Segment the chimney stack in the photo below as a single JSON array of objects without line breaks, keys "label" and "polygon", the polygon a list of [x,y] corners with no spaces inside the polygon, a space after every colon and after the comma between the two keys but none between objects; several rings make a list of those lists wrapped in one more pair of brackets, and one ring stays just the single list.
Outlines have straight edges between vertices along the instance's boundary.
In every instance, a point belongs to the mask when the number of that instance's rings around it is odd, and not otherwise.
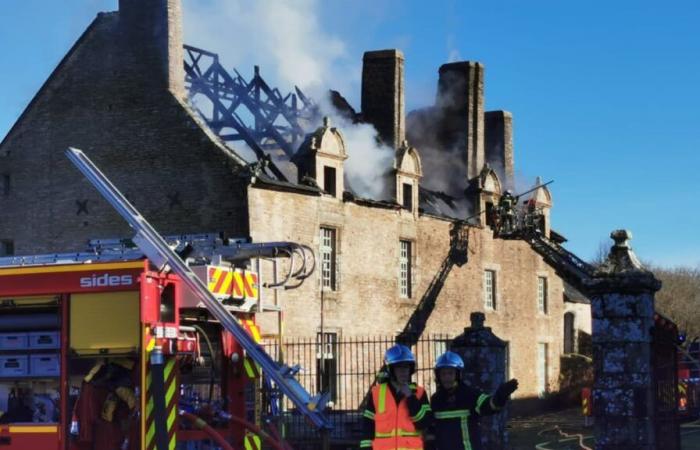
[{"label": "chimney stack", "polygon": [[438,94],[435,105],[442,110],[443,117],[440,133],[440,140],[443,148],[452,148],[456,146],[464,151],[466,170],[465,175],[469,181],[477,177],[484,165],[484,66],[477,62],[466,61],[445,64],[440,67],[439,72]]},{"label": "chimney stack", "polygon": [[501,179],[502,185],[509,189],[514,189],[514,169],[513,146],[512,113],[505,111],[490,111],[485,113],[485,148],[486,160],[497,173]]},{"label": "chimney stack", "polygon": [[377,130],[382,141],[396,150],[400,147],[405,138],[404,72],[404,57],[401,51],[394,49],[388,50],[370,51],[364,53],[363,62],[361,104],[362,114],[365,121],[374,125]]},{"label": "chimney stack", "polygon": [[180,98],[186,98],[184,83],[184,58],[182,24],[182,11],[181,0],[119,0],[119,16],[122,27],[134,58],[138,66],[147,66],[147,73],[153,73],[154,82],[166,88],[174,95]]}]

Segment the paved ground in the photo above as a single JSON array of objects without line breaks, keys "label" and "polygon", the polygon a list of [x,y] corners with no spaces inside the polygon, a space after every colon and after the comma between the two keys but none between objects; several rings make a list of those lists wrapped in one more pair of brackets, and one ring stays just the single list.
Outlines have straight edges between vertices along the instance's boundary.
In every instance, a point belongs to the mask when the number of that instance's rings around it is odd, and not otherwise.
[{"label": "paved ground", "polygon": [[[585,427],[583,418],[580,413],[580,409],[576,408],[532,417],[513,417],[509,422],[509,432],[510,442],[513,450],[579,450],[587,448],[594,449],[593,427]],[[682,440],[682,450],[700,450],[700,420],[682,426],[681,432]]]}]

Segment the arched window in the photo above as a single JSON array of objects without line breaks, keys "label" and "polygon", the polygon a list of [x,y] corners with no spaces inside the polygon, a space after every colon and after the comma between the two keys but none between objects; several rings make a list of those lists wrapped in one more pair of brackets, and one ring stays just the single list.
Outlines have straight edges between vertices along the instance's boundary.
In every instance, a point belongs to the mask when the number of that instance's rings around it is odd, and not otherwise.
[{"label": "arched window", "polygon": [[571,312],[567,312],[564,316],[564,354],[574,353],[575,349],[575,340],[574,323],[575,315]]}]

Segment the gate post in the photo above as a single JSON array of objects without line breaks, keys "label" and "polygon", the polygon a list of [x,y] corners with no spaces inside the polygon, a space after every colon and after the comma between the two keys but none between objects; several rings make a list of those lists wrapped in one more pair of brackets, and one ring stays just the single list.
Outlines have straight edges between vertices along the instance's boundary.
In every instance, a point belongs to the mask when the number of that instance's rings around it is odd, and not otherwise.
[{"label": "gate post", "polygon": [[[451,344],[451,350],[460,355],[464,362],[465,368],[462,372],[462,381],[491,395],[505,379],[505,342],[493,334],[490,327],[484,327],[485,315],[481,312],[472,312],[470,316],[471,326],[464,329],[464,333],[455,338]],[[506,411],[498,414],[481,418],[480,423],[482,444],[484,449],[502,449],[507,447],[507,435],[505,430],[506,418]]]},{"label": "gate post", "polygon": [[632,236],[628,230],[615,230],[610,235],[615,242],[607,258],[596,270],[592,279],[586,283],[591,300],[593,357],[595,374],[593,394],[593,405],[595,420],[596,450],[614,449],[649,450],[657,449],[657,437],[655,431],[655,394],[652,361],[652,328],[654,324],[654,295],[661,285],[651,272],[645,270],[628,244]]}]

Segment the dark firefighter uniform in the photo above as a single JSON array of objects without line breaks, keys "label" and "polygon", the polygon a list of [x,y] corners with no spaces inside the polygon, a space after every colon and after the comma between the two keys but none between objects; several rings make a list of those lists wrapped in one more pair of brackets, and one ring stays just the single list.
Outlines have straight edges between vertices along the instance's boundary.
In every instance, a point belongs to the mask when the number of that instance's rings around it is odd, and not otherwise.
[{"label": "dark firefighter uniform", "polygon": [[440,450],[481,450],[481,443],[478,422],[479,417],[493,414],[501,409],[495,404],[492,396],[459,382],[453,389],[440,389],[431,397],[431,403],[434,419],[434,433],[436,441],[436,448]]},{"label": "dark firefighter uniform", "polygon": [[422,430],[426,429],[432,418],[431,410],[426,393],[423,388],[412,383],[409,385],[413,395],[406,397],[394,387],[391,382],[383,382],[373,386],[372,393],[366,408],[363,413],[363,438],[360,444],[360,448],[371,448],[376,450],[415,449],[423,449]]}]

